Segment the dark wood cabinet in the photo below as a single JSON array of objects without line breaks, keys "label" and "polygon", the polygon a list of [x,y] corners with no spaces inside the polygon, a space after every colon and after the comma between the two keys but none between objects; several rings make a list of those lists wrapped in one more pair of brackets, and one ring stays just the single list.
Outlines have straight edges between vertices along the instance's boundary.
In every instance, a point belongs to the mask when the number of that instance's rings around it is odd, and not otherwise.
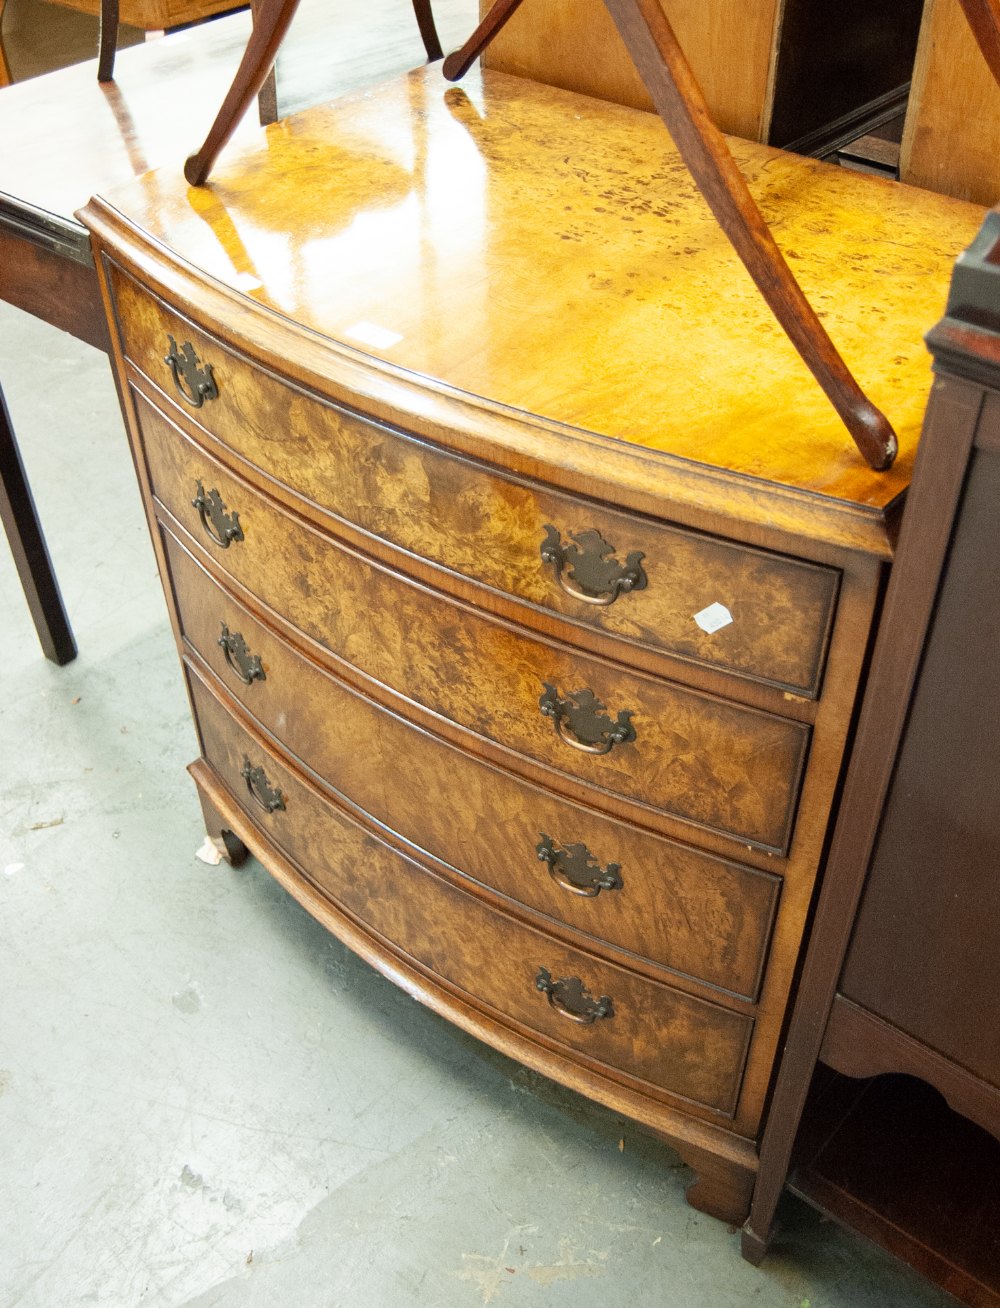
[{"label": "dark wood cabinet", "polygon": [[[973,248],[958,263],[946,318],[929,336],[937,374],[816,921],[763,1144],[759,1181],[743,1247],[758,1260],[770,1239],[775,1205],[792,1156],[793,1138],[816,1061],[855,1079],[893,1073],[920,1078],[957,1112],[1000,1139],[1000,668],[1000,266],[1000,214],[993,211]],[[811,1114],[840,1114],[839,1144],[813,1155],[806,1145],[797,1190],[914,1258],[948,1288],[975,1304],[1000,1303],[1000,1265],[986,1257],[975,1230],[989,1243],[1000,1181],[1000,1150],[933,1104],[916,1083],[899,1081],[861,1093],[848,1087],[815,1086],[799,1140],[817,1134]],[[927,1202],[917,1203],[914,1191],[929,1178],[909,1161],[896,1170],[919,1235],[901,1242],[899,1209],[888,1180],[891,1158],[914,1150],[912,1122],[925,1121],[929,1152],[953,1156],[950,1169],[939,1169]],[[863,1128],[877,1127],[880,1185],[873,1190]],[[945,1209],[960,1211],[976,1195],[971,1220],[956,1221]],[[945,1253],[933,1249],[935,1235],[962,1245]],[[912,1125],[892,1144],[891,1120]],[[954,1157],[962,1148],[977,1154],[968,1168]],[[991,1166],[995,1173],[992,1187],[982,1175]]]}]

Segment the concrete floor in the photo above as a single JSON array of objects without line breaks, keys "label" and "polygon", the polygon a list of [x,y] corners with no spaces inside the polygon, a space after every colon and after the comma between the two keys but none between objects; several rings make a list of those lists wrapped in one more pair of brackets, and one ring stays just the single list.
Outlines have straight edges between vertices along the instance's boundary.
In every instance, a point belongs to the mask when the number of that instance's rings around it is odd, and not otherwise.
[{"label": "concrete floor", "polygon": [[[496,1055],[414,1003],[330,938],[253,862],[239,871],[207,867],[193,858],[203,834],[194,790],[183,769],[197,751],[110,373],[104,356],[0,304],[0,372],[81,652],[62,670],[42,660],[6,546],[0,548],[0,1308],[474,1308],[495,1303],[506,1308],[646,1308],[932,1308],[953,1302],[880,1253],[789,1200],[780,1245],[759,1272],[740,1260],[737,1234],[685,1205],[689,1174],[676,1157],[618,1118]],[[35,0],[11,0],[14,16],[47,10]]]}]

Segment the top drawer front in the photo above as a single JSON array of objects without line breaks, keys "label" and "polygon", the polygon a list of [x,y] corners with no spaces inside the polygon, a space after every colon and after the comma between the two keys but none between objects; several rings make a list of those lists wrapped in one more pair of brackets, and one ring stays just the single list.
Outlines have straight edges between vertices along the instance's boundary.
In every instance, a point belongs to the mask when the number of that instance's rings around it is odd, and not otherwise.
[{"label": "top drawer front", "polygon": [[[623,513],[506,476],[308,395],[286,382],[251,365],[173,313],[112,266],[124,349],[133,364],[233,451],[314,502],[388,542],[498,590],[636,643],[815,697],[818,691],[839,582],[834,570],[745,547]],[[714,604],[728,610],[721,628],[700,615]],[[166,357],[176,345],[176,384]],[[190,346],[197,362],[189,369],[183,347]],[[209,364],[211,377],[196,370]]]}]

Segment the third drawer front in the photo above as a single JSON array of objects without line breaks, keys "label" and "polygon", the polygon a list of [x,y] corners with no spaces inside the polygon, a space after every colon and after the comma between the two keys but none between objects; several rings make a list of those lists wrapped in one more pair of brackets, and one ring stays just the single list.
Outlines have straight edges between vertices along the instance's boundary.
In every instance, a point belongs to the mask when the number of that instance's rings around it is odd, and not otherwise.
[{"label": "third drawer front", "polygon": [[779,895],[781,878],[635,829],[560,798],[462,752],[368,700],[297,653],[223,590],[171,535],[163,533],[184,636],[236,698],[293,753],[352,802],[420,848],[537,911],[661,966],[753,1001],[757,997]]},{"label": "third drawer front", "polygon": [[389,688],[469,730],[589,784],[665,811],[685,822],[784,854],[788,846],[810,737],[805,724],[626,670],[526,632],[420,586],[346,548],[235,477],[158,413],[139,402],[154,494],[231,575],[316,642]]},{"label": "third drawer front", "polygon": [[253,821],[338,905],[429,971],[505,1017],[598,1064],[729,1117],[734,1114],[753,1023],[749,1017],[656,982],[565,944],[507,914],[492,902],[458,889],[403,855],[317,793],[230,718],[220,703],[192,676],[192,694],[207,759]]},{"label": "third drawer front", "polygon": [[[817,695],[838,591],[836,570],[608,509],[539,485],[526,484],[306,394],[248,362],[186,322],[119,271],[112,270],[126,350],[133,362],[209,431],[251,463],[318,504],[375,535],[453,571],[622,638],[812,696]],[[181,378],[175,385],[167,362],[171,338],[178,349],[190,344],[201,365],[211,364],[218,394],[192,409],[197,392]]]}]

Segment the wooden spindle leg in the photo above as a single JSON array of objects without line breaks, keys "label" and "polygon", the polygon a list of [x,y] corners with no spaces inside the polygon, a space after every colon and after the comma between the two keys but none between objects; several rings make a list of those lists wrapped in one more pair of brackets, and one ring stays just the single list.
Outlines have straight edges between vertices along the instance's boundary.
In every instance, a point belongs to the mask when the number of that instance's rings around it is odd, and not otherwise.
[{"label": "wooden spindle leg", "polygon": [[45,657],[63,666],[76,657],[77,651],[34,504],[4,397],[0,389],[0,518],[9,541],[14,560]]},{"label": "wooden spindle leg", "polygon": [[113,80],[119,28],[119,0],[101,0],[97,78],[99,82],[109,82]]},{"label": "wooden spindle leg", "polygon": [[456,81],[461,79],[484,50],[502,29],[520,6],[523,0],[496,0],[483,19],[463,46],[445,59],[442,70],[447,80]]},{"label": "wooden spindle leg", "polygon": [[427,57],[429,63],[443,58],[443,51],[437,31],[430,0],[412,0],[414,12]]},{"label": "wooden spindle leg", "polygon": [[298,7],[298,0],[260,0],[250,38],[234,79],[204,143],[198,152],[188,158],[184,166],[184,175],[191,185],[199,186],[205,182],[217,157],[263,84],[273,64],[282,41]]}]

